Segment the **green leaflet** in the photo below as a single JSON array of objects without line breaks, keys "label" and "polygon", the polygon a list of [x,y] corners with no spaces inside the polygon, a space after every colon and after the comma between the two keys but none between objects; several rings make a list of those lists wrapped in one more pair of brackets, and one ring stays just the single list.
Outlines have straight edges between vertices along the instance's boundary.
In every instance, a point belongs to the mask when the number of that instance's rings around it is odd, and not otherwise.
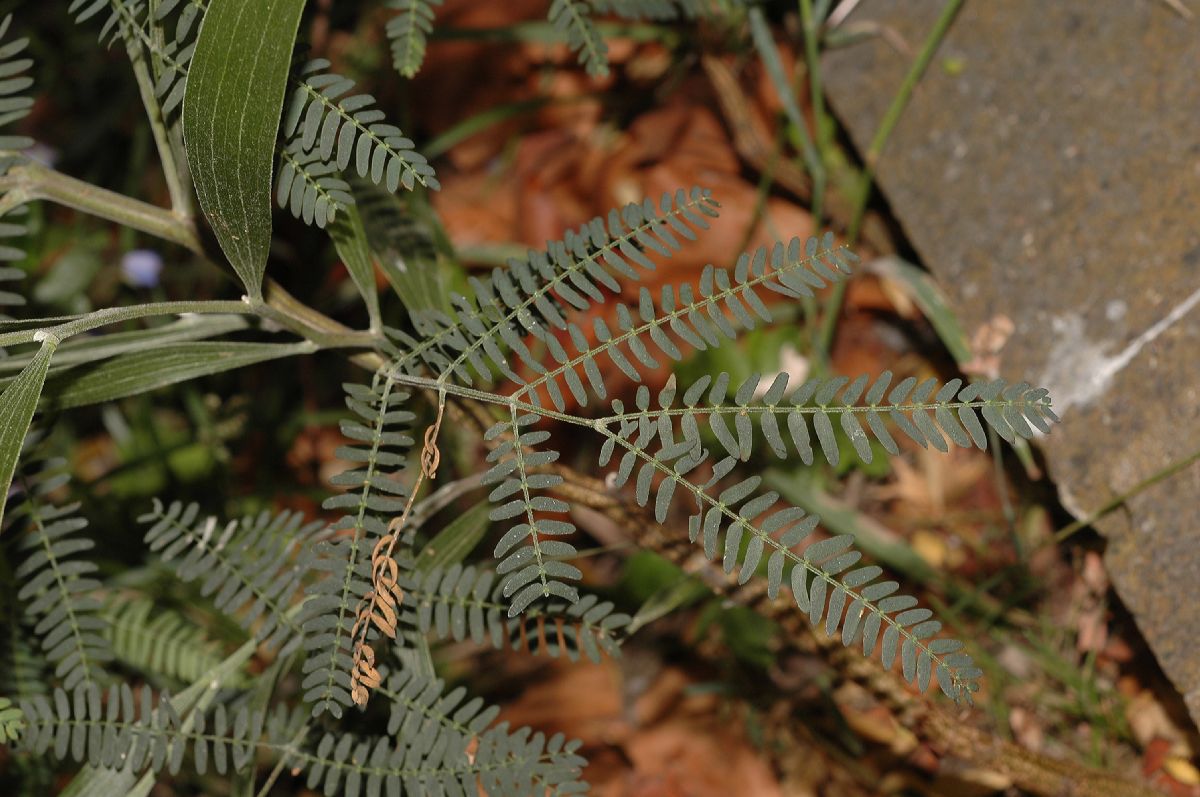
[{"label": "green leaflet", "polygon": [[58,344],[56,338],[47,338],[32,361],[25,367],[17,378],[7,386],[0,396],[0,520],[3,519],[4,505],[24,440],[44,385],[52,356]]},{"label": "green leaflet", "polygon": [[93,368],[81,367],[54,376],[47,380],[44,401],[48,408],[61,409],[114,400],[203,376],[230,370],[265,361],[314,351],[316,347],[309,342],[289,344],[215,342],[191,342],[170,345],[150,350],[120,355],[99,364]]},{"label": "green leaflet", "polygon": [[361,216],[353,205],[340,210],[329,227],[329,231],[337,251],[353,281],[366,303],[372,329],[382,329],[377,289],[375,279],[374,262]]},{"label": "green leaflet", "polygon": [[304,4],[303,0],[210,0],[198,38],[186,85],[182,122],[186,150],[199,201],[223,250],[252,298],[260,298],[271,235],[271,203],[274,154],[293,46]]}]

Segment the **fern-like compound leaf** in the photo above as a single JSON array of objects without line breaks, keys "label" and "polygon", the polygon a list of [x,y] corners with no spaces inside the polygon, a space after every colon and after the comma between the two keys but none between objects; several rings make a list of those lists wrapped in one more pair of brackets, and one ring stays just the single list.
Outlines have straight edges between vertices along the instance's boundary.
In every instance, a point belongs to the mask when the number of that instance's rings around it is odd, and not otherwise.
[{"label": "fern-like compound leaf", "polygon": [[[503,419],[486,434],[493,447],[486,483],[494,484],[492,520],[516,520],[495,551],[511,616],[531,609],[535,600],[562,596],[573,573],[557,558],[575,553],[567,542],[551,538],[573,532],[564,503],[554,494],[562,480],[548,468],[558,455],[538,448],[549,436],[536,425],[547,418],[601,434],[600,462],[614,487],[631,486],[634,499],[665,523],[680,495],[695,503],[688,524],[691,538],[744,582],[761,570],[773,598],[785,585],[809,620],[869,653],[878,647],[887,666],[899,661],[906,679],[925,689],[933,679],[952,699],[969,701],[981,673],[957,641],[937,638],[942,626],[873,567],[861,567],[849,537],[816,540],[817,518],[781,504],[779,494],[761,490],[759,476],[730,482],[735,465],[748,459],[761,439],[778,455],[839,462],[838,434],[845,434],[859,457],[870,461],[873,441],[898,454],[893,429],[922,447],[985,446],[989,427],[1007,440],[1030,437],[1056,421],[1046,392],[1023,384],[919,381],[837,377],[790,387],[786,374],[764,381],[756,374],[734,386],[726,373],[704,378],[680,391],[672,378],[655,397],[644,385],[636,391],[633,408],[616,399],[606,417],[586,418],[565,411],[568,392],[580,405],[605,394],[603,372],[614,369],[639,382],[643,371],[720,343],[772,319],[767,294],[803,298],[847,276],[855,257],[830,236],[764,247],[740,257],[731,269],[705,268],[697,285],[666,286],[657,297],[643,289],[636,305],[616,304],[614,329],[604,320],[582,329],[569,316],[621,290],[619,278],[637,278],[637,267],[653,268],[647,254],[670,255],[692,231],[691,218],[714,208],[690,205],[680,195],[659,204],[629,205],[622,214],[595,221],[547,249],[473,284],[474,298],[453,297],[454,314],[430,314],[416,323],[421,340],[398,338],[407,349],[389,368],[400,383],[495,402]],[[439,610],[457,638],[471,614],[429,600],[434,624]],[[505,396],[470,387],[473,379],[488,380],[497,372],[517,387]],[[461,600],[470,586],[458,579],[454,595]],[[690,200],[708,200],[697,190]]]},{"label": "fern-like compound leaf", "polygon": [[732,270],[705,267],[697,287],[665,285],[656,301],[648,289],[642,289],[637,305],[615,304],[616,330],[598,316],[587,330],[572,322],[562,322],[558,331],[545,324],[530,331],[543,345],[555,362],[542,368],[513,394],[518,398],[533,397],[544,391],[558,411],[565,409],[566,390],[581,405],[586,405],[590,396],[607,397],[602,372],[615,369],[634,382],[641,382],[644,368],[658,368],[662,359],[679,362],[686,350],[701,351],[736,337],[741,329],[752,329],[773,319],[764,295],[773,292],[787,297],[814,296],[813,291],[845,278],[855,257],[844,247],[835,245],[830,234],[821,241],[792,239],[791,243],[759,248],[753,255],[743,255]]},{"label": "fern-like compound leaf", "polygon": [[[942,626],[912,598],[894,595],[899,584],[877,580],[883,571],[874,566],[851,570],[860,558],[848,536],[818,541],[796,551],[816,527],[817,519],[791,507],[777,508],[779,494],[760,491],[757,475],[725,487],[723,480],[740,460],[747,460],[756,443],[755,425],[778,457],[788,455],[781,420],[796,451],[810,465],[816,449],[832,465],[839,461],[835,424],[848,436],[860,458],[870,461],[872,435],[890,452],[899,453],[888,426],[892,424],[918,445],[947,449],[948,444],[986,447],[985,424],[1009,440],[1047,430],[1055,418],[1046,391],[999,380],[964,385],[956,379],[939,386],[934,380],[905,379],[890,390],[892,375],[887,371],[871,384],[866,377],[810,380],[789,393],[787,375],[779,375],[763,390],[757,374],[740,383],[729,402],[729,375],[702,378],[679,395],[672,379],[653,402],[645,386],[638,389],[634,409],[614,400],[613,413],[595,423],[605,436],[600,465],[607,465],[621,453],[613,478],[615,487],[635,481],[634,499],[643,506],[653,506],[659,522],[665,520],[674,495],[692,495],[698,509],[689,519],[690,536],[710,558],[720,557],[727,573],[738,567],[744,583],[763,565],[771,598],[787,584],[798,607],[831,635],[840,631],[846,646],[860,640],[867,656],[879,645],[886,668],[899,658],[905,678],[925,690],[934,676],[945,693],[956,700],[969,700],[981,673],[955,640],[933,639]],[[701,433],[704,425],[718,446],[718,459],[713,463]],[[710,462],[712,476],[702,483],[688,476]]]},{"label": "fern-like compound leaf", "polygon": [[281,655],[290,652],[301,640],[301,627],[286,613],[306,574],[297,561],[297,549],[310,547],[323,525],[318,522],[304,524],[300,515],[285,512],[275,516],[266,513],[223,524],[214,517],[201,517],[196,504],[185,506],[178,502],[165,506],[155,498],[152,510],[138,520],[149,526],[144,541],[184,582],[199,581],[202,595],[211,597],[216,607],[269,647],[280,648]]},{"label": "fern-like compound leaf", "polygon": [[288,209],[292,215],[310,225],[314,224],[323,229],[334,221],[338,212],[354,204],[354,196],[350,193],[348,183],[342,179],[335,165],[324,160],[318,151],[304,152],[294,143],[280,150],[280,166],[277,179],[276,198],[280,207]]},{"label": "fern-like compound leaf", "polygon": [[[461,706],[463,696],[456,691],[443,696],[441,682],[426,682],[410,677],[396,681],[401,709],[393,714],[394,734],[406,737],[412,734],[409,715],[449,729],[444,733],[417,734],[416,744],[397,745],[393,736],[358,737],[329,731],[309,740],[302,717],[285,710],[266,713],[243,706],[232,711],[220,702],[210,711],[195,711],[183,720],[164,692],[156,703],[148,685],[135,693],[126,683],[105,690],[83,683],[69,693],[59,688],[51,697],[35,696],[19,703],[25,727],[10,711],[0,716],[19,736],[22,749],[104,767],[128,768],[132,772],[179,772],[189,751],[197,774],[250,772],[261,752],[307,776],[307,786],[331,797],[344,794],[378,797],[382,795],[438,793],[460,797],[484,792],[497,795],[551,794],[572,796],[587,789],[578,778],[583,760],[576,753],[580,743],[531,733],[526,727],[510,734],[505,724],[483,730],[481,720],[492,721],[494,710],[481,710],[475,700]],[[429,745],[429,736],[442,743]]]},{"label": "fern-like compound leaf", "polygon": [[[1,131],[28,116],[34,100],[26,93],[34,81],[25,73],[32,65],[32,59],[23,56],[28,46],[28,38],[5,41],[12,23],[11,13],[0,22],[0,178],[21,160],[20,153],[34,144],[30,138]],[[4,318],[2,307],[24,305],[24,299],[20,294],[2,289],[5,283],[11,283],[23,278],[23,272],[2,264],[23,259],[26,253],[20,247],[9,245],[6,241],[25,236],[26,226],[17,218],[25,213],[24,195],[7,190],[0,193],[0,240],[0,319]]]},{"label": "fern-like compound leaf", "polygon": [[960,378],[939,385],[936,379],[907,378],[892,386],[893,373],[885,371],[872,383],[866,374],[851,380],[843,376],[808,381],[789,391],[789,375],[779,373],[764,390],[761,377],[754,373],[737,386],[733,401],[729,401],[730,375],[704,376],[686,391],[679,406],[673,381],[659,396],[656,407],[651,404],[649,392],[643,386],[637,393],[637,409],[627,410],[623,404],[614,404],[615,412],[603,421],[628,431],[645,430],[639,441],[655,439],[669,446],[669,437],[661,432],[677,420],[686,445],[700,447],[699,429],[704,424],[727,457],[747,461],[760,434],[775,455],[784,459],[793,450],[807,466],[813,464],[816,454],[835,467],[841,459],[835,431],[843,432],[862,461],[869,463],[873,460],[872,438],[893,456],[900,453],[892,429],[924,448],[931,446],[944,453],[951,446],[987,448],[986,425],[1010,442],[1048,432],[1051,424],[1058,420],[1050,405],[1048,392],[1023,383],[1010,385],[1002,379],[964,384]]},{"label": "fern-like compound leaf", "polygon": [[533,448],[550,437],[547,431],[523,431],[540,419],[534,414],[518,415],[514,408],[508,420],[495,425],[487,434],[488,439],[507,434],[507,439],[490,452],[488,460],[495,463],[484,475],[484,484],[497,484],[488,497],[496,506],[488,516],[493,521],[518,520],[497,543],[494,553],[499,562],[495,571],[502,576],[501,591],[510,602],[509,616],[514,617],[524,611],[535,601],[554,596],[572,603],[578,600],[577,590],[566,583],[582,578],[579,569],[565,561],[578,553],[572,544],[559,538],[572,534],[576,528],[567,515],[569,506],[560,499],[543,493],[559,486],[563,480],[559,474],[538,472],[558,459],[558,452]]},{"label": "fern-like compound leaf", "polygon": [[[27,116],[33,104],[33,99],[24,93],[32,86],[33,79],[24,73],[32,66],[32,59],[22,56],[28,46],[28,38],[22,38],[4,42],[12,22],[11,13],[0,22],[0,50],[0,128],[10,125]],[[33,144],[26,136],[0,135],[0,151],[7,152],[22,151]]]},{"label": "fern-like compound leaf", "polygon": [[[206,637],[202,629],[176,611],[156,608],[152,600],[142,598],[131,600],[110,600],[103,613],[107,623],[105,635],[117,660],[133,669],[187,684],[192,683],[220,664],[223,658],[219,645]],[[237,679],[229,679],[230,686],[240,685]]]},{"label": "fern-like compound leaf", "polygon": [[18,741],[25,726],[24,713],[6,697],[0,697],[0,742],[11,745]]},{"label": "fern-like compound leaf", "polygon": [[395,69],[404,77],[411,78],[416,75],[424,61],[428,34],[432,31],[436,7],[441,5],[444,0],[388,0],[387,6],[399,13],[388,21],[386,33],[391,45],[391,50]]},{"label": "fern-like compound leaf", "polygon": [[379,692],[391,702],[387,731],[398,747],[423,758],[427,767],[439,763],[448,768],[469,757],[480,767],[480,775],[462,779],[445,790],[451,794],[474,794],[477,788],[488,794],[520,795],[544,793],[566,795],[586,790],[586,784],[579,781],[580,767],[585,761],[575,754],[580,742],[566,740],[560,733],[548,739],[525,728],[510,733],[506,723],[490,728],[499,712],[499,707],[486,705],[480,698],[467,699],[467,691],[460,686],[446,693],[443,681],[427,679],[410,671],[402,671],[391,676]]},{"label": "fern-like compound leaf", "polygon": [[[646,254],[647,250],[666,257],[682,248],[682,240],[695,240],[697,230],[708,229],[708,219],[717,216],[717,204],[708,192],[697,188],[664,195],[657,206],[649,200],[611,211],[606,218],[597,217],[540,252],[530,251],[524,260],[510,259],[507,269],[495,269],[488,280],[472,280],[473,298],[452,294],[453,315],[427,313],[414,319],[421,340],[399,336],[404,352],[390,367],[394,371],[415,375],[423,366],[444,382],[454,379],[469,386],[477,377],[486,382],[497,372],[516,384],[525,382],[514,368],[509,352],[536,374],[544,374],[547,369],[531,352],[522,338],[547,326],[564,329],[566,312],[585,311],[621,289],[617,277],[638,279],[639,269],[650,271],[656,267]],[[588,370],[589,379],[595,379],[599,372]]]},{"label": "fern-like compound leaf", "polygon": [[[344,513],[334,527],[337,537],[314,546],[301,565],[322,575],[309,589],[302,617],[307,655],[303,667],[305,677],[302,684],[305,700],[312,704],[314,715],[327,711],[338,717],[352,702],[351,689],[360,672],[355,666],[356,647],[363,641],[354,638],[356,608],[366,599],[372,586],[371,552],[377,542],[388,534],[388,522],[402,513],[408,497],[407,487],[395,477],[404,469],[413,440],[408,431],[415,416],[404,408],[411,394],[399,388],[392,379],[377,374],[371,385],[346,385],[346,404],[356,418],[342,422],[341,432],[355,443],[338,449],[335,456],[355,465],[332,480],[347,492],[326,500],[324,508]],[[368,642],[375,637],[376,631],[369,624],[363,631]]]},{"label": "fern-like compound leaf", "polygon": [[87,527],[87,520],[75,516],[79,503],[55,506],[49,496],[64,486],[69,478],[61,461],[25,464],[13,482],[23,495],[22,500],[9,502],[9,513],[13,522],[25,526],[21,547],[27,555],[14,574],[21,586],[16,598],[25,604],[26,617],[34,624],[34,633],[40,640],[43,653],[67,688],[95,683],[102,678],[104,666],[113,657],[104,634],[106,623],[99,612],[101,605],[94,595],[101,585],[93,576],[99,568],[81,555],[94,548],[94,541],[78,533]]},{"label": "fern-like compound leaf", "polygon": [[385,122],[383,112],[374,107],[375,101],[370,95],[352,93],[355,84],[352,80],[328,71],[329,62],[319,58],[311,62],[303,69],[284,114],[283,131],[285,138],[303,152],[317,151],[322,161],[335,164],[338,171],[346,171],[352,166],[357,174],[394,192],[401,186],[411,191],[417,184],[437,189],[439,185],[432,168],[397,127]]},{"label": "fern-like compound leaf", "polygon": [[531,606],[515,618],[509,617],[502,582],[492,568],[456,565],[414,573],[405,586],[406,596],[403,619],[423,633],[433,633],[438,639],[469,640],[477,644],[486,644],[498,650],[520,650],[556,658],[561,655],[574,662],[582,656],[598,663],[604,654],[614,658],[619,656],[624,629],[630,622],[629,616],[615,611],[612,602],[601,601],[594,595],[584,595],[574,602],[560,600],[544,601]]},{"label": "fern-like compound leaf", "polygon": [[576,52],[579,59],[591,76],[607,76],[609,72],[607,46],[595,27],[592,17],[592,10],[589,0],[552,0],[546,17],[565,38],[570,48]]}]

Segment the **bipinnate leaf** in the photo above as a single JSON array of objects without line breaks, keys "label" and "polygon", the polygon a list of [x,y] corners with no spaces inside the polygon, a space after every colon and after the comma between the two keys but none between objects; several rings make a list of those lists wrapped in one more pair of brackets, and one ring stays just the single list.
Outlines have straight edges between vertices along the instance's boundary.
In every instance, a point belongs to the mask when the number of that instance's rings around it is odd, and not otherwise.
[{"label": "bipinnate leaf", "polygon": [[43,341],[39,352],[0,396],[0,521],[3,517],[4,507],[23,443],[28,430],[44,384],[52,355],[59,342],[54,338],[48,338]]},{"label": "bipinnate leaf", "polygon": [[200,203],[222,249],[252,298],[259,298],[271,236],[272,168],[293,46],[304,4],[303,0],[210,0],[196,45],[186,86],[182,121],[186,150]]}]

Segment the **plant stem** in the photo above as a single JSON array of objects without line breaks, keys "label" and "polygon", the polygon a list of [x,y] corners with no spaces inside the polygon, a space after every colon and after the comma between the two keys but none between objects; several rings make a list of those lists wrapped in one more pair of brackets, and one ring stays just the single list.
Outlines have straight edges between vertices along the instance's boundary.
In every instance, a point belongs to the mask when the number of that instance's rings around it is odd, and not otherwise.
[{"label": "plant stem", "polygon": [[810,136],[796,100],[791,82],[787,79],[780,55],[775,45],[769,25],[760,7],[754,6],[749,9],[748,17],[753,41],[769,77],[778,95],[786,117],[789,123],[788,127],[793,146],[801,151],[805,164],[814,181],[814,196],[817,183],[823,183],[825,178],[824,164]]},{"label": "plant stem", "polygon": [[248,314],[253,312],[253,307],[242,301],[179,301],[137,305],[102,309],[65,323],[42,329],[30,329],[0,335],[0,347],[15,345],[32,342],[42,337],[52,336],[60,341],[70,337],[99,327],[134,319],[166,315],[192,314]]},{"label": "plant stem", "polygon": [[155,94],[152,77],[149,70],[140,44],[129,37],[123,35],[138,87],[157,149],[171,201],[174,215],[187,222],[192,218],[191,195],[181,173],[175,151],[172,145],[161,109]]},{"label": "plant stem", "polygon": [[[299,301],[273,279],[267,279],[267,299],[252,302],[252,308],[258,314],[323,347],[330,348],[375,348],[383,340],[382,336],[368,331],[355,331]],[[351,358],[354,362],[369,369],[377,368],[383,364],[382,358],[374,352],[367,352]]]},{"label": "plant stem", "polygon": [[[192,222],[166,209],[96,186],[61,173],[33,161],[25,161],[0,178],[0,193],[6,193],[0,204],[0,214],[29,201],[40,199],[54,202],[180,245],[201,256],[206,254]],[[179,302],[111,309],[115,312],[133,312],[129,315],[114,316],[65,333],[71,334],[129,318],[185,312],[205,312],[201,309],[163,309],[158,312],[141,312],[145,308],[224,306],[224,310],[211,310],[207,312],[249,313],[272,320],[281,326],[323,347],[375,347],[381,338],[371,333],[354,331],[295,299],[274,280],[267,280],[268,298],[250,305],[242,302]],[[0,346],[32,341],[36,330],[0,335]],[[383,363],[377,355],[369,353],[354,357],[356,363],[374,369]],[[65,324],[48,331],[61,336]],[[95,313],[78,320],[83,322],[101,315]]]},{"label": "plant stem", "polygon": [[[876,166],[886,143],[927,67],[962,5],[964,0],[948,0],[883,117],[865,155],[863,171],[857,192],[852,201],[853,211],[847,233],[847,244],[857,242],[863,220]],[[825,305],[820,333],[815,349],[821,359],[827,360],[846,290],[846,282],[836,283]]]},{"label": "plant stem", "polygon": [[[813,112],[817,155],[823,164],[819,175],[814,173],[814,187],[812,207],[814,226],[819,228],[823,214],[824,196],[826,185],[826,170],[823,163],[829,149],[831,128],[826,114],[819,57],[818,29],[823,16],[819,20],[814,13],[811,0],[800,0],[800,9],[804,39],[805,53]],[[825,8],[818,10],[823,15]]]},{"label": "plant stem", "polygon": [[1084,528],[1092,525],[1101,518],[1123,505],[1128,499],[1183,470],[1194,463],[1200,460],[1200,448],[1190,454],[1158,471],[1124,492],[1112,498],[1090,514],[1067,525],[1055,533],[1049,542],[1060,543]]},{"label": "plant stem", "polygon": [[949,29],[957,13],[963,4],[963,0],[948,0],[935,24],[900,86],[898,91],[880,123],[865,156],[865,168],[862,175],[856,203],[857,212],[852,221],[849,234],[851,238],[856,238],[861,225],[876,166],[886,143],[910,99],[912,94]]},{"label": "plant stem", "polygon": [[6,205],[14,206],[38,199],[51,201],[140,231],[182,246],[198,254],[203,254],[203,249],[195,229],[191,222],[166,209],[79,180],[32,161],[27,160],[8,171],[0,180],[0,192],[8,192]]}]

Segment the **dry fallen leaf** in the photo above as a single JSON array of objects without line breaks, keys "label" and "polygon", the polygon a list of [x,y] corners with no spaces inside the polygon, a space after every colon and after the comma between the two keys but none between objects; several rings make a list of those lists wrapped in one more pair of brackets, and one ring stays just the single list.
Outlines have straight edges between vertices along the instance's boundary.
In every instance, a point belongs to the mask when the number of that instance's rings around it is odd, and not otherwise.
[{"label": "dry fallen leaf", "polygon": [[527,724],[547,732],[560,732],[584,742],[583,753],[590,761],[585,777],[592,785],[592,793],[604,797],[645,797],[649,795],[679,795],[689,797],[723,797],[734,794],[784,797],[765,755],[749,743],[731,705],[710,693],[695,693],[689,689],[694,682],[682,669],[664,666],[634,703],[627,715],[620,670],[613,662],[546,667],[522,694],[505,708],[500,717],[515,726]]}]

